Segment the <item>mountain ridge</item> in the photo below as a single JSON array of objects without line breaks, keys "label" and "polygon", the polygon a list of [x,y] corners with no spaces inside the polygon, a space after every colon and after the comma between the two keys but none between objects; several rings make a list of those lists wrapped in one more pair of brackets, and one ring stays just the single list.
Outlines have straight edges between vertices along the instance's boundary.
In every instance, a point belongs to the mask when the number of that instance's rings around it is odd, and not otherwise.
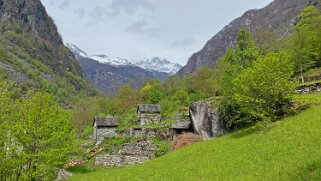
[{"label": "mountain ridge", "polygon": [[[224,55],[227,49],[234,47],[237,33],[242,27],[251,33],[262,31],[271,30],[275,33],[280,37],[283,37],[291,32],[293,26],[295,25],[297,16],[302,9],[308,5],[318,3],[318,1],[308,0],[275,0],[264,8],[258,9],[250,10],[244,13],[241,17],[237,18],[231,22],[209,40],[201,50],[193,54],[189,59],[187,63],[183,68],[178,71],[177,75],[181,76],[185,76],[193,73],[205,65],[210,67],[215,68],[217,62],[220,57]],[[283,14],[280,16],[279,14]]]},{"label": "mountain ridge", "polygon": [[130,83],[130,84],[137,88],[143,85],[145,79],[150,78],[154,78],[162,81],[166,79],[170,74],[163,72],[153,71],[147,70],[135,65],[131,64],[120,64],[114,65],[109,62],[107,63],[103,63],[97,60],[93,59],[86,53],[76,46],[70,46],[69,44],[69,48],[75,55],[76,59],[80,64],[84,71],[84,75],[88,81],[101,90],[111,95],[115,95],[122,85]]},{"label": "mountain ridge", "polygon": [[105,63],[109,64],[113,66],[136,66],[144,69],[148,71],[153,71],[166,73],[172,75],[178,72],[182,67],[182,66],[176,63],[173,63],[164,58],[156,57],[150,58],[152,59],[147,59],[139,60],[139,61],[116,57],[111,57],[107,55],[103,54],[96,54],[90,55],[77,46],[71,43],[67,43],[66,45],[70,51],[71,51],[76,54],[78,54],[84,57],[95,60],[101,63]]},{"label": "mountain ridge", "polygon": [[79,64],[75,59],[74,55],[64,46],[62,39],[54,22],[47,12],[40,0],[0,0],[0,81],[5,80],[15,82],[20,89],[22,94],[30,90],[40,90],[45,91],[54,96],[62,105],[69,106],[73,99],[81,94],[85,96],[90,95],[96,95],[98,92],[87,81],[82,78],[83,71]]}]

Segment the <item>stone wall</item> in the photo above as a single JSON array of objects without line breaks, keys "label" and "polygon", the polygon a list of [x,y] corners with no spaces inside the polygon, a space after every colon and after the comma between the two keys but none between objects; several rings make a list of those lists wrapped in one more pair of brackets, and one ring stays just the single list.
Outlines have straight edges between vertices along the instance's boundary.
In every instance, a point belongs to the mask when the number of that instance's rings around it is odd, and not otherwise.
[{"label": "stone wall", "polygon": [[155,157],[155,153],[158,149],[158,147],[151,142],[153,141],[143,141],[141,142],[140,142],[132,144],[128,143],[123,145],[123,147],[119,152],[119,154],[128,156],[143,157],[153,158]]},{"label": "stone wall", "polygon": [[110,167],[121,167],[125,166],[134,165],[140,163],[142,163],[150,159],[147,157],[136,157],[121,155],[106,155],[101,157],[96,157],[96,160],[95,165]]},{"label": "stone wall", "polygon": [[111,138],[117,136],[116,129],[116,127],[97,127],[96,132],[96,145],[100,144],[105,138]]},{"label": "stone wall", "polygon": [[140,116],[140,124],[141,126],[144,125],[148,124],[159,123],[161,119],[161,115],[160,114],[156,114],[155,112],[155,114],[141,113]]},{"label": "stone wall", "polygon": [[120,167],[132,165],[145,162],[146,161],[150,159],[155,158],[155,153],[158,149],[158,147],[151,142],[153,141],[141,141],[143,142],[131,143],[125,144],[120,150],[117,155],[110,155],[108,154],[100,157],[96,157],[95,165],[111,167]]},{"label": "stone wall", "polygon": [[134,128],[128,129],[119,133],[119,136],[126,137],[140,137],[148,139],[155,138],[157,138],[161,140],[171,140],[171,139],[173,135],[172,130],[169,128],[165,128],[165,127],[163,128]]},{"label": "stone wall", "polygon": [[302,94],[307,94],[312,93],[321,92],[321,83],[314,83],[316,84],[304,85],[297,88],[297,93]]}]

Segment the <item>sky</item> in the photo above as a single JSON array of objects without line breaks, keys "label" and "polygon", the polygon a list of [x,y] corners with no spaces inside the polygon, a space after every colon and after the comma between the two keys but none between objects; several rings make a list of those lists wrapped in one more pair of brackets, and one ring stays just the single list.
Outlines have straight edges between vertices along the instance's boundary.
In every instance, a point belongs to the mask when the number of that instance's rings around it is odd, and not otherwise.
[{"label": "sky", "polygon": [[104,54],[113,57],[118,57],[133,60],[140,60],[155,57],[161,57],[180,64],[185,65],[189,57],[194,53],[202,49],[206,42],[231,21],[242,15],[248,10],[262,8],[272,2],[272,0],[41,0],[50,15],[54,20],[65,43],[71,43],[76,45],[89,54]]}]

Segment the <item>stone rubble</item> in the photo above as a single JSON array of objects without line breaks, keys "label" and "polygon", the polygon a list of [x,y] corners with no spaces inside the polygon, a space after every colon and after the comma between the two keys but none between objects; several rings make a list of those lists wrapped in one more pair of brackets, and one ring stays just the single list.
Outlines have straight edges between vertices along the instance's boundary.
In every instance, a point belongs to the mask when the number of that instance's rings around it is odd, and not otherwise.
[{"label": "stone rubble", "polygon": [[297,93],[302,94],[307,94],[312,93],[321,92],[321,83],[314,83],[316,84],[304,85],[297,88]]},{"label": "stone rubble", "polygon": [[121,167],[142,163],[153,158],[155,158],[155,153],[158,149],[158,147],[151,142],[153,141],[140,141],[142,142],[132,143],[128,143],[124,145],[117,155],[110,155],[108,154],[100,157],[96,157],[95,165],[111,167]]}]

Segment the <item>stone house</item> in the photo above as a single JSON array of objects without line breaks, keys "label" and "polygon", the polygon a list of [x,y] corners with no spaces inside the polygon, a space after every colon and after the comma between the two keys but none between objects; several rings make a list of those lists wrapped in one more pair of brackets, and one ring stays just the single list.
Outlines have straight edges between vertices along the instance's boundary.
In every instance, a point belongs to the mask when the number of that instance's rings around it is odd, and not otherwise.
[{"label": "stone house", "polygon": [[137,108],[138,122],[140,126],[142,126],[148,124],[155,123],[159,123],[161,120],[161,109],[160,105],[156,104],[139,104]]},{"label": "stone house", "polygon": [[180,121],[176,122],[175,124],[173,124],[171,128],[172,128],[172,132],[174,138],[175,137],[180,134],[188,132],[193,132],[191,121]]},{"label": "stone house", "polygon": [[106,138],[110,138],[115,136],[117,135],[116,130],[118,126],[118,122],[117,118],[113,117],[96,117],[94,118],[93,127],[94,127],[93,134],[93,139],[96,140],[97,145],[98,144]]}]

